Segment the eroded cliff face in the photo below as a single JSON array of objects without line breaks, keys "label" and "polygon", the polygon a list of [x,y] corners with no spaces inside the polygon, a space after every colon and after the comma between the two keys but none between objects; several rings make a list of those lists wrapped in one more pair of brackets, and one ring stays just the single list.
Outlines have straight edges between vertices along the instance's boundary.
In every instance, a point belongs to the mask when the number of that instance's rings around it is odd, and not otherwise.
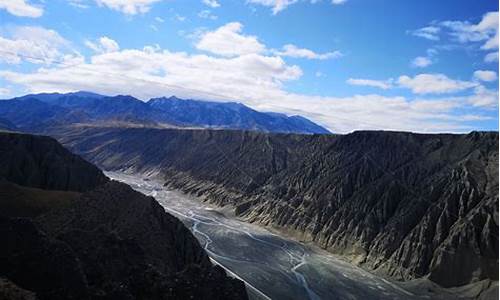
[{"label": "eroded cliff face", "polygon": [[108,180],[100,170],[80,157],[71,153],[52,138],[48,137],[25,134],[4,132],[0,132],[0,179],[12,182],[20,185],[51,190],[58,190],[82,192],[88,190],[101,184]]},{"label": "eroded cliff face", "polygon": [[404,280],[426,276],[444,287],[458,286],[484,279],[498,280],[498,133],[475,132],[462,135],[439,134],[434,135],[393,132],[358,132],[341,136],[273,135],[231,131],[129,129],[88,129],[75,131],[66,129],[58,135],[64,144],[105,169],[162,174],[168,187],[194,194],[217,205],[233,205],[238,216],[252,222],[275,228],[300,240],[311,241],[334,253],[340,254],[365,267]]},{"label": "eroded cliff face", "polygon": [[238,280],[229,278],[221,268],[211,264],[207,255],[191,232],[176,218],[166,213],[154,198],[145,196],[124,184],[116,182],[110,182],[98,188],[82,195],[81,199],[74,205],[65,209],[52,211],[37,218],[36,222],[44,232],[70,246],[78,257],[92,298],[96,298],[100,295],[106,295],[115,299],[246,299],[245,285]]},{"label": "eroded cliff face", "polygon": [[0,266],[0,297],[16,297],[23,299],[248,299],[243,282],[228,277],[223,269],[211,264],[207,255],[191,232],[176,218],[166,213],[156,200],[133,190],[127,185],[109,180],[99,169],[77,156],[72,154],[52,138],[0,132],[0,160],[2,167],[0,175]]}]

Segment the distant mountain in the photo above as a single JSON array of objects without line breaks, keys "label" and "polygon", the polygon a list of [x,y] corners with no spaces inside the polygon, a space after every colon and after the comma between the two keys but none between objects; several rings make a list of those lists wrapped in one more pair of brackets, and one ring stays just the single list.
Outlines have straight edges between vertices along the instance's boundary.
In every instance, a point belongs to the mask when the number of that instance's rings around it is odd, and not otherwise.
[{"label": "distant mountain", "polygon": [[232,129],[271,132],[313,134],[328,134],[328,130],[300,116],[287,116],[283,114],[259,112],[239,103],[230,102],[226,103],[195,100],[185,100],[174,97],[166,98],[157,98],[144,102],[130,96],[121,95],[112,97],[104,96],[89,92],[77,92],[68,94],[51,93],[33,94],[6,100],[0,101],[0,117],[10,122],[20,130],[35,132],[43,132],[48,128],[73,124],[109,124],[122,126],[151,127],[189,127],[223,129]]},{"label": "distant mountain", "polygon": [[6,119],[2,118],[0,118],[0,130],[3,130],[12,131],[16,129],[16,126],[10,121]]},{"label": "distant mountain", "polygon": [[150,106],[162,111],[181,124],[203,127],[231,129],[239,129],[256,131],[271,132],[298,133],[317,133],[321,134],[330,133],[326,129],[300,116],[295,116],[289,117],[284,114],[259,112],[248,107],[240,103],[230,102],[225,103],[180,99],[176,97],[160,98],[151,99],[148,103]]}]

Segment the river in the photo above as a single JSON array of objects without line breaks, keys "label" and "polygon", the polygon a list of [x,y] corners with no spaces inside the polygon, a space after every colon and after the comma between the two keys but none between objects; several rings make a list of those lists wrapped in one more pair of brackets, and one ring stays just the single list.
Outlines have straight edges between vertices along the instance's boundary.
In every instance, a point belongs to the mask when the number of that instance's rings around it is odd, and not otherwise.
[{"label": "river", "polygon": [[128,184],[136,190],[154,197],[167,211],[180,219],[193,233],[208,253],[213,262],[222,266],[233,276],[245,282],[251,299],[374,299],[429,299],[429,296],[418,296],[402,287],[399,283],[390,281],[351,264],[327,252],[277,235],[259,226],[247,223],[223,213],[218,209],[179,192],[166,190],[159,180],[117,172],[105,172],[108,177]]}]

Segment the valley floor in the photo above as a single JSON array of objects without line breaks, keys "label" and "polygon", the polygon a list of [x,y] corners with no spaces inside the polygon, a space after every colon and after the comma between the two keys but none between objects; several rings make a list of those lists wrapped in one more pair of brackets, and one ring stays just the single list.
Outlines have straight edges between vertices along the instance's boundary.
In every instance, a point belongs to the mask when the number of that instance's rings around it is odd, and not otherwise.
[{"label": "valley floor", "polygon": [[[106,175],[115,180],[124,182],[146,195],[154,196],[166,211],[176,216],[190,228],[214,262],[224,267],[229,273],[245,282],[250,296],[254,299],[424,299],[460,299],[460,293],[436,289],[427,281],[421,279],[419,284],[394,282],[366,271],[322,250],[279,236],[261,227],[241,221],[224,213],[218,208],[211,206],[179,192],[165,190],[161,182],[153,178],[116,172],[107,172]],[[422,289],[422,284],[428,288]]]}]

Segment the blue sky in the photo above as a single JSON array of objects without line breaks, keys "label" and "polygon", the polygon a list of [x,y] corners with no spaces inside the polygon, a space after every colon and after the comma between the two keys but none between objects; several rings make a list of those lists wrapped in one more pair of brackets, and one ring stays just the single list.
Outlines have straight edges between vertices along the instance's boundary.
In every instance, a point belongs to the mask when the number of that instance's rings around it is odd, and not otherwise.
[{"label": "blue sky", "polygon": [[498,2],[490,0],[391,1],[371,0],[132,0],[0,0],[0,98],[8,98],[32,92],[61,92],[88,90],[110,95],[130,94],[144,100],[154,97],[175,95],[183,97],[221,101],[239,101],[256,109],[303,115],[337,133],[363,129],[407,130],[422,132],[467,132],[473,130],[498,130]]}]

